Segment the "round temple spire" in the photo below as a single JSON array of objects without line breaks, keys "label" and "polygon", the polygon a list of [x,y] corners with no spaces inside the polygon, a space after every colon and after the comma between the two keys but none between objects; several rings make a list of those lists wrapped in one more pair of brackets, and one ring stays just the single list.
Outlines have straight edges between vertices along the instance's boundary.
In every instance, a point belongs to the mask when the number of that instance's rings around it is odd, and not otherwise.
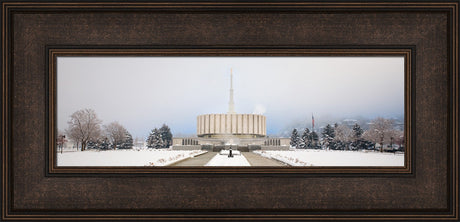
[{"label": "round temple spire", "polygon": [[234,106],[233,93],[233,78],[232,69],[231,67],[230,89],[230,94],[229,107],[228,114],[236,114]]}]

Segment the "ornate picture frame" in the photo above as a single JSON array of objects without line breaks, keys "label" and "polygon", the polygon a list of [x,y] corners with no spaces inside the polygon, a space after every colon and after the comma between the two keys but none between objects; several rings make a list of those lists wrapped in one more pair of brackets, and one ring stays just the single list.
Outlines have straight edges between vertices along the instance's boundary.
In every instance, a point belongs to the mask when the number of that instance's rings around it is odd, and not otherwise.
[{"label": "ornate picture frame", "polygon": [[[253,220],[458,220],[458,1],[416,2],[412,1],[384,2],[162,2],[70,2],[2,1],[2,220]],[[162,55],[173,52],[183,56],[189,52],[198,55],[281,55],[317,54],[342,55],[381,55],[387,53],[403,55],[406,62],[405,125],[406,145],[405,168],[377,167],[342,168],[335,167],[293,168],[192,168],[149,168],[115,167],[99,168],[55,167],[55,59],[59,54],[92,55],[101,54]]]}]

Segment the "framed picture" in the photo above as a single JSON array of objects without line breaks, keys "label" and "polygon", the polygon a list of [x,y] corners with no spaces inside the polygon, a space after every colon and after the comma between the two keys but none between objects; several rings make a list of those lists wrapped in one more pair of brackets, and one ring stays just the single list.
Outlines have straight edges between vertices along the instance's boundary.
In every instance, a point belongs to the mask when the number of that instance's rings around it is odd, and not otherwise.
[{"label": "framed picture", "polygon": [[9,220],[367,220],[458,220],[458,1],[429,2],[233,2],[28,2],[2,1],[2,220]]},{"label": "framed picture", "polygon": [[[162,172],[165,167],[174,171],[202,172],[203,167],[237,173],[261,171],[264,167],[267,173],[284,172],[300,172],[296,169],[315,173],[334,170],[360,172],[410,172],[411,152],[410,140],[403,141],[411,131],[410,127],[405,130],[405,125],[410,126],[410,105],[411,71],[409,67],[412,49],[378,50],[347,49],[347,51],[318,49],[235,49],[213,49],[150,49],[134,50],[50,49],[50,111],[50,135],[55,136],[57,142],[50,146],[50,173],[67,172],[78,166],[78,172],[87,171],[112,170],[115,174],[122,168],[132,167],[139,172]],[[105,116],[112,115],[113,121],[105,124],[96,110],[101,110]],[[315,115],[305,110],[322,110]],[[236,106],[235,101],[240,101],[246,106]],[[376,105],[384,103],[388,108],[383,109]],[[294,99],[300,95],[306,99]],[[226,111],[221,113],[215,106]],[[159,126],[150,127],[152,122]]]}]

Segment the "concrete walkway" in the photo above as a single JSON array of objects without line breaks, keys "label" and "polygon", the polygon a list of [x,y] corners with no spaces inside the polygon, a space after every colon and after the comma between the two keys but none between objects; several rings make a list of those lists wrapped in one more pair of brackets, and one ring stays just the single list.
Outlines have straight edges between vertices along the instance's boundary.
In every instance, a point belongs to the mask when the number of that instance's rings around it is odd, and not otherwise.
[{"label": "concrete walkway", "polygon": [[[278,161],[263,157],[260,155],[250,152],[242,152],[240,153],[244,156],[251,166],[287,166]],[[191,166],[205,166],[214,156],[218,154],[218,152],[209,152],[198,156],[197,156],[193,158],[189,158],[171,165],[169,166],[184,166],[182,167]]]},{"label": "concrete walkway", "polygon": [[260,155],[256,154],[252,152],[242,152],[242,155],[246,157],[247,161],[249,162],[251,166],[287,166],[279,162],[279,161],[263,157]]},{"label": "concrete walkway", "polygon": [[193,158],[189,158],[171,165],[169,166],[205,166],[205,164],[209,162],[217,153],[218,152],[209,152],[195,157]]}]

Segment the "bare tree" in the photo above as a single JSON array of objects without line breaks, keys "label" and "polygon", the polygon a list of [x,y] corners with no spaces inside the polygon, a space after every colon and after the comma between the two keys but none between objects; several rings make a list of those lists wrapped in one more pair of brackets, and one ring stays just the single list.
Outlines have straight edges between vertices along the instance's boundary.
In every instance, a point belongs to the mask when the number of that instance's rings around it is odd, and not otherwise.
[{"label": "bare tree", "polygon": [[65,133],[70,140],[73,141],[73,142],[77,149],[77,151],[80,143],[79,134],[79,130],[77,128],[73,128],[69,127],[69,128],[65,130]]},{"label": "bare tree", "polygon": [[81,145],[81,151],[84,151],[88,142],[92,140],[95,140],[100,137],[101,131],[101,125],[102,121],[98,118],[94,110],[90,109],[83,109],[75,112],[70,116],[70,120],[68,121],[69,127],[66,131],[67,135],[73,140],[77,142],[77,148],[79,142]]},{"label": "bare tree", "polygon": [[335,126],[335,137],[334,139],[338,141],[345,142],[349,142],[352,140],[353,132],[352,130],[345,125],[340,124],[339,126],[338,124],[336,128]]},{"label": "bare tree", "polygon": [[394,137],[396,133],[395,129],[394,128],[394,121],[389,119],[378,117],[372,121],[369,130],[366,131],[363,136],[370,141],[374,142],[375,143],[380,143],[380,151],[383,152],[383,144],[385,143],[389,144]]},{"label": "bare tree", "polygon": [[400,130],[396,130],[395,132],[395,136],[394,137],[395,141],[393,142],[398,145],[400,150],[401,150],[403,145],[404,145],[404,131]]},{"label": "bare tree", "polygon": [[107,125],[104,126],[105,131],[109,139],[112,144],[114,149],[116,148],[116,146],[124,141],[127,133],[128,132],[122,125],[117,122],[112,122]]}]

